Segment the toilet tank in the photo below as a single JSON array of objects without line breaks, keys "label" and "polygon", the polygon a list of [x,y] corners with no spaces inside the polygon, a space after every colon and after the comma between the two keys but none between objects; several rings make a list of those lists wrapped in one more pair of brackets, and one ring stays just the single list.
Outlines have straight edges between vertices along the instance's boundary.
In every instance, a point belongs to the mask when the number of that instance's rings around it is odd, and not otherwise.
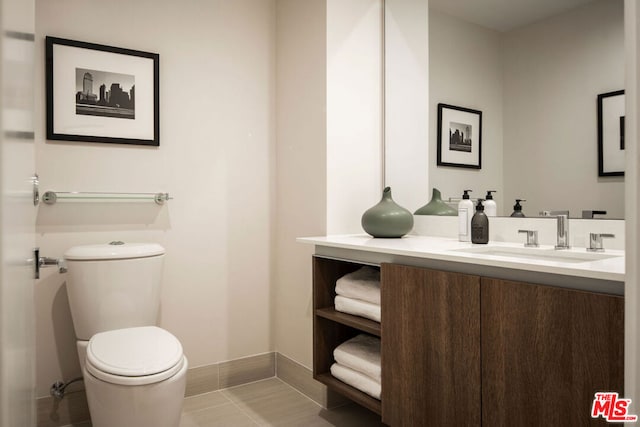
[{"label": "toilet tank", "polygon": [[109,244],[78,246],[72,247],[63,254],[68,268],[66,287],[76,336],[78,340],[88,340],[95,334],[104,331],[132,327],[156,325],[160,306],[160,288],[165,250],[162,246],[152,243],[131,243],[113,242]]}]

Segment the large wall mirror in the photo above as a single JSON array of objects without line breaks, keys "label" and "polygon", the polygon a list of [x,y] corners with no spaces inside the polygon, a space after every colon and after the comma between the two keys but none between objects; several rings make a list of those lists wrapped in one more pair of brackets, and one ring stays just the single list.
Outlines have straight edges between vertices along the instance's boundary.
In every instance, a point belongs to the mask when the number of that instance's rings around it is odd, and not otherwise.
[{"label": "large wall mirror", "polygon": [[[516,198],[528,200],[523,204],[525,216],[539,216],[540,211],[569,210],[571,217],[582,217],[582,211],[607,211],[599,218],[618,219],[624,216],[624,176],[598,177],[597,94],[624,89],[624,31],[623,0],[429,0],[429,186],[440,189],[444,197],[460,197],[463,189],[473,189],[472,198],[484,197],[486,190],[497,190],[498,215],[510,216]],[[482,111],[482,169],[436,166],[437,106],[439,102]]]}]

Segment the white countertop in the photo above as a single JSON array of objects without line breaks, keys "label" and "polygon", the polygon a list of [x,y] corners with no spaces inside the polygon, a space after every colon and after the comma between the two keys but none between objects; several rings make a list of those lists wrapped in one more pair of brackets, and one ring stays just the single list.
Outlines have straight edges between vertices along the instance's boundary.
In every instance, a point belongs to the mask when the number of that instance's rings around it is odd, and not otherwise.
[{"label": "white countertop", "polygon": [[566,262],[560,256],[576,257],[589,256],[585,248],[575,248],[559,251],[557,260],[550,257],[527,259],[515,256],[467,252],[460,252],[460,250],[519,250],[519,249],[550,252],[554,250],[553,246],[542,245],[538,248],[526,249],[522,243],[491,242],[487,245],[483,245],[461,242],[456,239],[410,235],[394,239],[374,238],[365,234],[360,235],[342,235],[298,238],[297,242],[319,246],[428,259],[519,270],[594,279],[623,282],[625,274],[625,264],[624,251],[607,249],[603,254],[612,256],[604,259]]}]

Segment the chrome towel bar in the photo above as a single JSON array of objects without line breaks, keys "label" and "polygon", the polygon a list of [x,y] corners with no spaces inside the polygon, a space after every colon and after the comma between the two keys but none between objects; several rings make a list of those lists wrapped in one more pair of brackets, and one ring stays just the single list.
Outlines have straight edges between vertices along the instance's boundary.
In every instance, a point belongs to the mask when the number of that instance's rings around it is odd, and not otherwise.
[{"label": "chrome towel bar", "polygon": [[131,201],[152,200],[159,205],[163,205],[165,201],[173,199],[168,193],[131,193],[109,192],[66,192],[46,191],[42,197],[42,201],[47,204],[54,204],[59,200],[110,200]]}]

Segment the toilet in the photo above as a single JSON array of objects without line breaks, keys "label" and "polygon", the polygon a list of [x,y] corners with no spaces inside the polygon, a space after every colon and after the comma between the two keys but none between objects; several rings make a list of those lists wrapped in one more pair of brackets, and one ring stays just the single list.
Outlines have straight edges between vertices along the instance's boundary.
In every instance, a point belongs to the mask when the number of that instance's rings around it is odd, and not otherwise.
[{"label": "toilet", "polygon": [[93,427],[179,427],[185,388],[188,363],[179,340],[169,332],[156,326],[160,304],[160,287],[165,249],[157,244],[112,242],[107,244],[72,247],[63,254],[68,268],[67,290],[92,423]]}]

